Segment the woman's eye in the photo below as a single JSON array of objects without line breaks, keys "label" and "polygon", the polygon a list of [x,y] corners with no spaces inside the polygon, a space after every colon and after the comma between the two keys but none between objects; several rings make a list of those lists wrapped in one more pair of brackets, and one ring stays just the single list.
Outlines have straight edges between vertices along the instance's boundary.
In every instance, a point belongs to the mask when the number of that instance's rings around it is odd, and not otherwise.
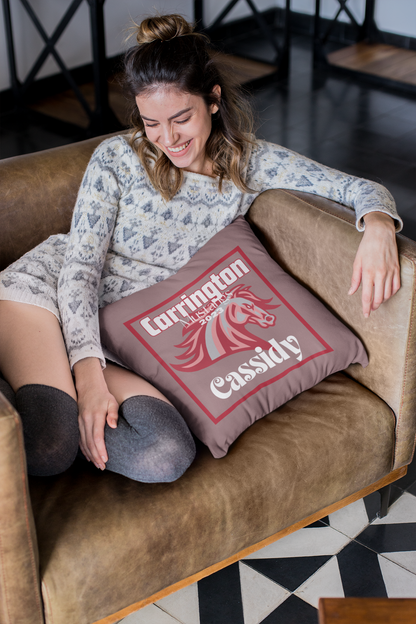
[{"label": "woman's eye", "polygon": [[146,128],[147,127],[152,128],[157,126],[159,124],[144,124]]},{"label": "woman's eye", "polygon": [[184,124],[188,122],[190,118],[186,118],[188,119],[180,120],[181,121],[177,120],[178,125],[179,124]]}]

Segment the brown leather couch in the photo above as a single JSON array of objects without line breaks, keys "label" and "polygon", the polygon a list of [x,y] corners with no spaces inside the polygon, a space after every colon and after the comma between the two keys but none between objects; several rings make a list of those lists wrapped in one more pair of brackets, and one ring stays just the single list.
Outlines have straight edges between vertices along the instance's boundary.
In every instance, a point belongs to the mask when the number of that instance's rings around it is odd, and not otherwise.
[{"label": "brown leather couch", "polygon": [[[302,283],[308,287],[363,339],[371,360],[366,370],[357,365],[330,377],[256,423],[234,443],[226,457],[216,461],[202,444],[194,463],[181,479],[171,484],[141,484],[110,472],[103,474],[81,459],[60,477],[27,478],[20,417],[0,394],[0,624],[110,624],[152,601],[197,580],[263,546],[403,476],[413,455],[416,427],[416,333],[415,284],[416,243],[398,235],[403,288],[366,321],[361,312],[360,293],[348,298],[352,263],[361,235],[354,229],[352,211],[329,201],[296,192],[270,191],[258,197],[248,216],[270,253]],[[0,162],[0,269],[53,233],[67,231],[81,176],[98,138],[82,143]]]}]

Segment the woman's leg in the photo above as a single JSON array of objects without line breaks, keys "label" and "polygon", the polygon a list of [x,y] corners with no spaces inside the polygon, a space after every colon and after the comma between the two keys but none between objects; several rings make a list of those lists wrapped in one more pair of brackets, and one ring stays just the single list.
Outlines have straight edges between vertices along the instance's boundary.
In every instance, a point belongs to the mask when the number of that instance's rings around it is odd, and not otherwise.
[{"label": "woman's leg", "polygon": [[16,405],[22,419],[29,474],[44,476],[60,473],[67,469],[74,461],[78,448],[79,433],[78,426],[78,410],[75,390],[59,322],[53,314],[44,308],[27,304],[0,300],[0,369],[4,377],[16,393]]},{"label": "woman's leg", "polygon": [[192,435],[180,414],[162,394],[148,382],[132,372],[109,363],[104,373],[108,388],[120,405],[118,425],[116,430],[106,426],[105,439],[108,455],[107,469],[124,475],[135,480],[146,482],[170,482],[179,478],[191,464],[195,456],[195,445]]}]

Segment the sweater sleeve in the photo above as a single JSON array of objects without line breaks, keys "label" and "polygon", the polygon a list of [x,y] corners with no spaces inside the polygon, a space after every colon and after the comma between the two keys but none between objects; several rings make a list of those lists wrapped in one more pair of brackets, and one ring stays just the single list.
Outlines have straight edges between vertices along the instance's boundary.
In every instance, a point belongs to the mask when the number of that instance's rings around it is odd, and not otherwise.
[{"label": "sweater sleeve", "polygon": [[403,223],[397,212],[393,197],[387,189],[380,184],[344,173],[318,163],[283,147],[262,141],[258,141],[256,146],[252,151],[248,167],[247,183],[250,187],[260,192],[270,189],[282,189],[302,191],[322,196],[354,209],[356,214],[356,226],[359,231],[363,231],[365,227],[363,217],[370,212],[384,212],[394,219],[397,232],[402,229]]},{"label": "sweater sleeve", "polygon": [[119,158],[116,139],[109,139],[100,144],[93,154],[84,175],[79,191],[73,215],[66,253],[58,283],[58,302],[62,323],[62,328],[71,367],[78,361],[87,357],[98,357],[104,368],[105,362],[100,342],[98,314],[98,294],[101,275],[114,227],[118,209],[118,202],[121,194],[117,171]]}]

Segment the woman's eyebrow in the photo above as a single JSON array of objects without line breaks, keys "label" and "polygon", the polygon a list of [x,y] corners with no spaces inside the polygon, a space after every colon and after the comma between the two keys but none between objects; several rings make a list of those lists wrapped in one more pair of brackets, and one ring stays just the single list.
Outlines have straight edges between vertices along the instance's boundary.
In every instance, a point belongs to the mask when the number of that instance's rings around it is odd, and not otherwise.
[{"label": "woman's eyebrow", "polygon": [[[191,107],[184,109],[175,114],[168,118],[168,122],[169,121],[178,117],[185,113],[190,111],[192,107]],[[141,115],[142,119],[144,119],[148,121],[157,122],[158,120],[153,119],[146,117],[143,115]]]}]

